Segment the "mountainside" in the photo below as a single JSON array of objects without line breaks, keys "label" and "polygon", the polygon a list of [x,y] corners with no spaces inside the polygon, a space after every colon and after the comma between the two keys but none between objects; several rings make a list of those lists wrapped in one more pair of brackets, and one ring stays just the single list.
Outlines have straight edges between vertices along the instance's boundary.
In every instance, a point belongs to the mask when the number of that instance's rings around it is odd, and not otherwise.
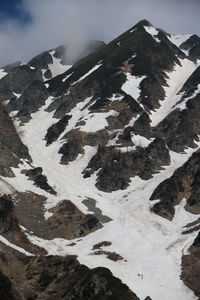
[{"label": "mountainside", "polygon": [[200,129],[200,38],[196,35],[171,35],[154,27],[147,20],[143,20],[107,45],[95,40],[73,61],[67,58],[66,49],[62,46],[38,55],[26,64],[16,63],[0,69],[0,193],[0,291],[1,299],[42,299],[101,299],[180,300],[200,299]]}]

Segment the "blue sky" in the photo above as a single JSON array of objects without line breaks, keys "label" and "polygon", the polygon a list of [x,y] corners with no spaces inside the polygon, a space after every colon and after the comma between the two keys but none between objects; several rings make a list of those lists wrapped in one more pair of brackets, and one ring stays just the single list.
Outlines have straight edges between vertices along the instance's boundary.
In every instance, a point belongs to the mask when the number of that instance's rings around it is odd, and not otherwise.
[{"label": "blue sky", "polygon": [[41,52],[58,46],[62,44],[80,44],[86,40],[91,39],[99,39],[108,42],[130,28],[142,19],[147,19],[156,27],[161,28],[170,33],[183,34],[195,33],[200,35],[200,0],[0,0],[0,66],[19,60],[25,62]]},{"label": "blue sky", "polygon": [[20,22],[25,23],[29,22],[30,21],[30,17],[23,9],[22,1],[20,0],[0,0],[0,20],[1,22],[8,18],[14,18],[19,20]]}]

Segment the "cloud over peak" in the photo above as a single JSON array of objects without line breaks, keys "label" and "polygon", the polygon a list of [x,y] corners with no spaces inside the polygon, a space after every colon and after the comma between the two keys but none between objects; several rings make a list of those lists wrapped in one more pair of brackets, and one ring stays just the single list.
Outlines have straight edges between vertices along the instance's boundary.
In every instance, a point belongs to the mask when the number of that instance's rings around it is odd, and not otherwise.
[{"label": "cloud over peak", "polygon": [[0,66],[19,60],[25,62],[34,56],[41,52],[63,44],[80,44],[86,40],[95,39],[101,39],[107,42],[118,36],[120,34],[131,27],[141,19],[147,19],[156,26],[162,28],[171,33],[200,33],[199,24],[199,11],[200,5],[198,1],[194,0],[116,0],[26,0],[21,3],[21,8],[26,14],[30,16],[30,22],[25,23],[13,18],[3,20],[0,24]]}]

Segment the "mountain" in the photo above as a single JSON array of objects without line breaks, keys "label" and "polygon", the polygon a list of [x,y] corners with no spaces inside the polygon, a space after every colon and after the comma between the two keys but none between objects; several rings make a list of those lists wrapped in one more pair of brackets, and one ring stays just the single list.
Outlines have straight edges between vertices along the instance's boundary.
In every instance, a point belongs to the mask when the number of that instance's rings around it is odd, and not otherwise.
[{"label": "mountain", "polygon": [[147,20],[143,20],[106,45],[96,41],[94,49],[79,56],[80,60],[66,61],[65,48],[61,47],[42,53],[25,64],[17,63],[1,68],[0,91],[0,183],[1,187],[0,216],[0,283],[3,299],[88,299],[98,299],[183,300],[200,299],[200,184],[200,118],[200,38],[195,35],[172,35],[154,27]]}]

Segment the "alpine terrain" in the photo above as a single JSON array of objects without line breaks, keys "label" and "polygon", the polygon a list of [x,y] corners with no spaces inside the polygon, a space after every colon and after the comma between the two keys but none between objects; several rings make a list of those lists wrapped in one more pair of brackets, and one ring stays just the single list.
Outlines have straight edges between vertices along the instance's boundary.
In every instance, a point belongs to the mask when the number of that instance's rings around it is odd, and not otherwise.
[{"label": "alpine terrain", "polygon": [[0,69],[0,300],[137,300],[185,300],[200,299],[200,117],[200,38],[196,35],[172,35],[154,27],[147,20],[143,20],[108,44],[100,41],[90,41],[82,52],[72,59],[67,56],[67,47],[62,46],[42,53],[25,64],[17,62]]}]

